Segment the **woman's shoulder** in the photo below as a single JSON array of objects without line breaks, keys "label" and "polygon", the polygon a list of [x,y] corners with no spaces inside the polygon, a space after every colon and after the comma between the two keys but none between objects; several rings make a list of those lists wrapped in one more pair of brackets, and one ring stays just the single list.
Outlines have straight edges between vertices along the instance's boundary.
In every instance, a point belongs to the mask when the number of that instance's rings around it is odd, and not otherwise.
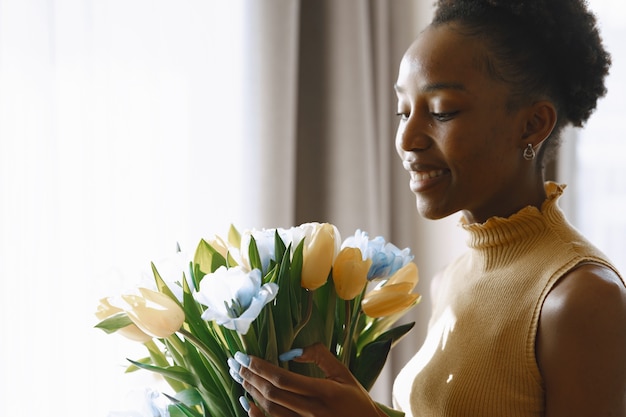
[{"label": "woman's shoulder", "polygon": [[583,330],[585,324],[591,324],[595,327],[608,326],[613,327],[620,324],[626,340],[626,286],[619,275],[615,271],[604,265],[589,262],[581,264],[564,275],[554,286],[546,297],[541,311],[540,326],[562,331],[574,327]]},{"label": "woman's shoulder", "polygon": [[606,266],[594,263],[583,263],[563,276],[546,297],[541,312],[536,347],[537,357],[546,388],[547,407],[562,410],[564,406],[573,411],[594,407],[605,408],[607,412],[617,411],[624,413],[626,390],[626,286],[618,274]]},{"label": "woman's shoulder", "polygon": [[587,301],[595,295],[586,292],[589,291],[599,292],[595,298],[597,298],[600,294],[605,295],[624,295],[626,292],[626,285],[618,274],[612,269],[605,265],[593,262],[583,262],[565,274],[553,288],[548,298],[558,298],[562,301],[580,301],[579,298],[583,298]]},{"label": "woman's shoulder", "polygon": [[[626,286],[621,277],[613,270],[607,266],[590,262],[586,262],[579,265],[561,277],[551,290],[545,299],[541,314],[541,324],[547,325],[554,322],[555,324],[580,320],[595,320],[603,322],[610,317],[612,322],[622,321],[626,326]],[[609,316],[603,318],[603,314]]]}]

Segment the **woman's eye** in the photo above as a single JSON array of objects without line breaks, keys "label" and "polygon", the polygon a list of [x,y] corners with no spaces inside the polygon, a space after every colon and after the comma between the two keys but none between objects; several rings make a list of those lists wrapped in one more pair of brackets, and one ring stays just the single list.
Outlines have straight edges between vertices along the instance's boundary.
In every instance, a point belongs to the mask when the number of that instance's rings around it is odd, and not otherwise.
[{"label": "woman's eye", "polygon": [[407,121],[410,115],[409,113],[401,112],[397,112],[396,115],[400,117],[402,121]]},{"label": "woman's eye", "polygon": [[431,112],[432,117],[436,120],[442,122],[448,121],[454,118],[458,113],[458,111],[454,111],[456,112],[443,112],[439,113]]}]

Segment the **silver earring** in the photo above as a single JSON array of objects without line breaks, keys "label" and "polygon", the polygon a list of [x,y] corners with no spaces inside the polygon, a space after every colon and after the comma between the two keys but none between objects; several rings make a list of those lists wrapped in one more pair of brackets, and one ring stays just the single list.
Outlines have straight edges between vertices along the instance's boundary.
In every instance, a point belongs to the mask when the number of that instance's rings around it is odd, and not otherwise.
[{"label": "silver earring", "polygon": [[532,160],[536,157],[536,153],[532,145],[529,143],[523,152],[523,156],[525,160]]}]

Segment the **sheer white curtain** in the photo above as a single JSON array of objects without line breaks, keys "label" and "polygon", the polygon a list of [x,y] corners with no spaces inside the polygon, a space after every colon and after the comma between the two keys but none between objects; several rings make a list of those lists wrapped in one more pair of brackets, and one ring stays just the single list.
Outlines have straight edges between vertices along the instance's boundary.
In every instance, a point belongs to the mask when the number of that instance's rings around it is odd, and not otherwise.
[{"label": "sheer white curtain", "polygon": [[129,390],[147,383],[145,375],[124,375],[125,358],[145,355],[142,348],[115,335],[109,336],[93,328],[98,299],[135,284],[150,262],[173,254],[178,241],[184,250],[192,250],[199,237],[225,230],[230,221],[248,226],[245,185],[250,174],[242,166],[242,122],[243,2],[123,0],[91,1],[0,0],[0,329],[0,415],[106,416],[107,410],[123,407],[123,397]]}]

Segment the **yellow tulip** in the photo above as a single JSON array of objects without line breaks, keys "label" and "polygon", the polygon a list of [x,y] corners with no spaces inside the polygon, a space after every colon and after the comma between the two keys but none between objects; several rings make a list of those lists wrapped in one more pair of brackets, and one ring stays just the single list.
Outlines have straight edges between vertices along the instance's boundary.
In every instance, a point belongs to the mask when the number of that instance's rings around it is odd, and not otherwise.
[{"label": "yellow tulip", "polygon": [[[142,331],[134,324],[129,324],[129,325],[118,330],[116,332],[131,340],[143,343],[147,342],[153,338]],[[97,318],[101,321],[123,311],[122,309],[111,305],[108,298],[102,298],[95,314]]]},{"label": "yellow tulip", "polygon": [[369,316],[375,318],[388,316],[403,311],[418,302],[421,296],[416,293],[410,293],[413,289],[419,280],[417,266],[413,263],[408,263],[394,274],[384,285],[373,290],[366,294],[363,299],[361,305],[364,313]]},{"label": "yellow tulip", "polygon": [[418,269],[416,264],[410,261],[408,264],[401,268],[389,278],[385,285],[391,285],[401,283],[409,283],[410,287],[409,292],[418,284],[419,278]]},{"label": "yellow tulip", "polygon": [[316,226],[311,235],[305,238],[303,253],[303,261],[301,279],[301,287],[311,290],[315,290],[325,284],[329,275],[335,255],[335,229],[331,224],[325,223]]},{"label": "yellow tulip", "polygon": [[180,306],[173,300],[165,294],[143,288],[139,288],[141,296],[131,295],[123,295],[122,298],[129,304],[130,308],[126,311],[129,317],[143,332],[156,338],[165,338],[179,330],[183,323],[185,318],[184,312]]},{"label": "yellow tulip", "polygon": [[363,260],[362,254],[360,248],[346,247],[339,252],[332,269],[333,281],[337,294],[341,299],[348,300],[352,300],[363,291],[367,282],[367,275],[372,262],[370,258]]},{"label": "yellow tulip", "polygon": [[420,297],[418,293],[395,292],[376,290],[374,290],[365,297],[364,298],[361,305],[364,313],[369,316],[374,318],[385,317],[402,311],[413,305]]}]

